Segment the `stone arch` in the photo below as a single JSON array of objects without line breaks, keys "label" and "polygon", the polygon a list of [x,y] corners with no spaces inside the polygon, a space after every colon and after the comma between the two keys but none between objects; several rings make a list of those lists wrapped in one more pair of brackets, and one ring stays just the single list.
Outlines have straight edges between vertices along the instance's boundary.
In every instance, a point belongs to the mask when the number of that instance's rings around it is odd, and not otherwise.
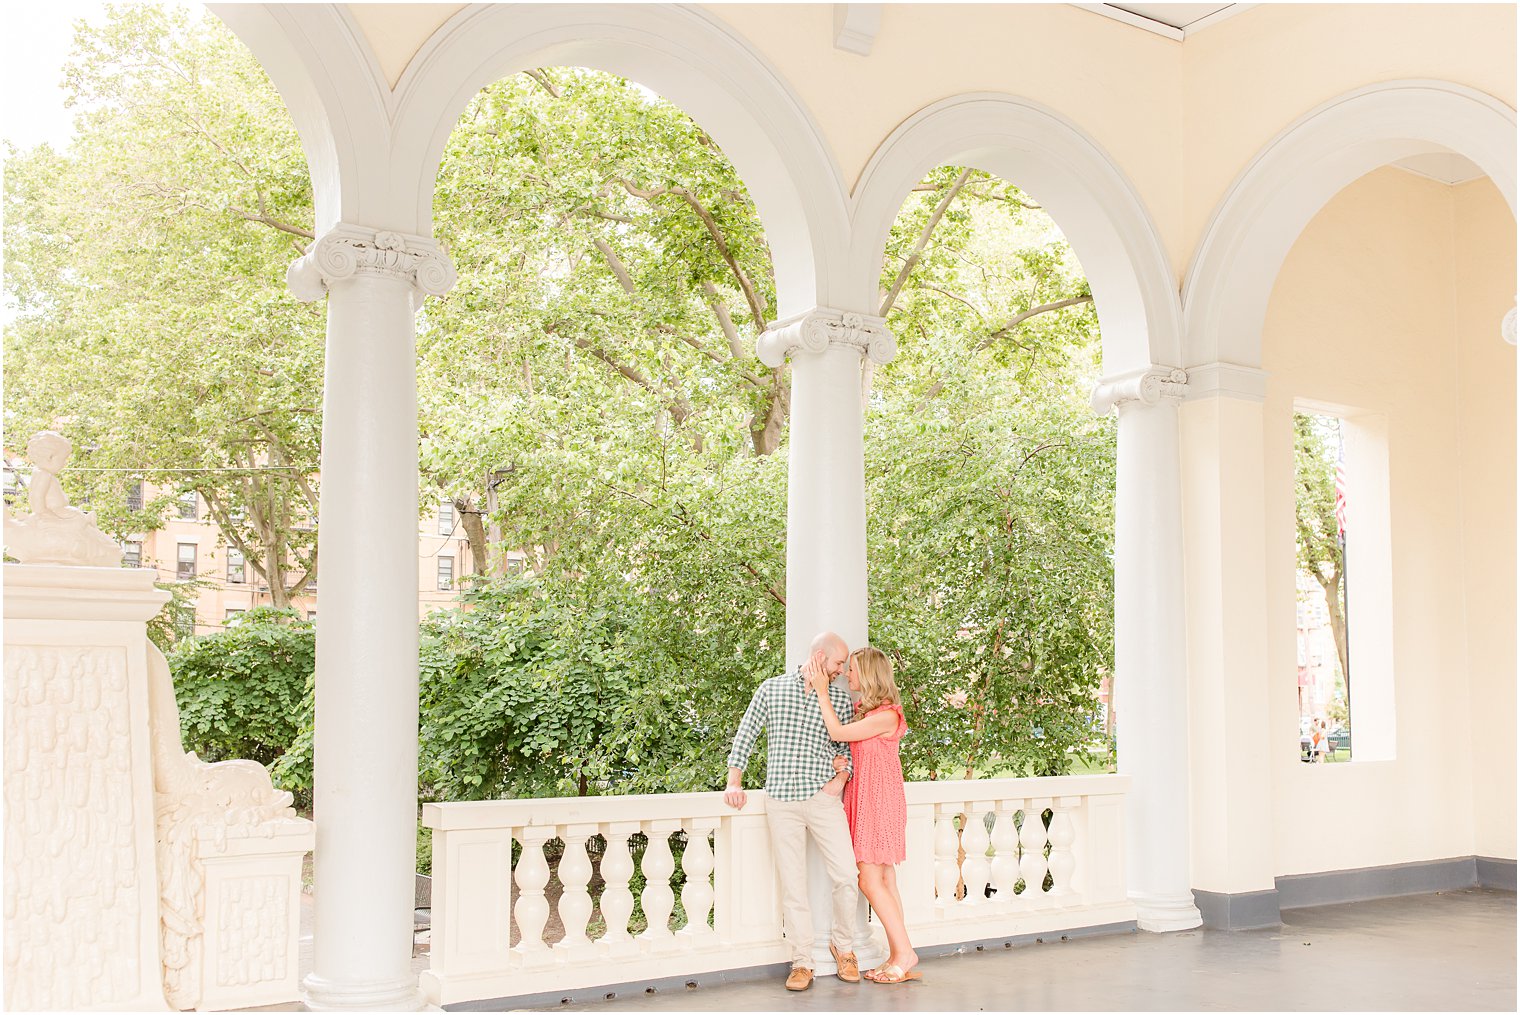
[{"label": "stone arch", "polygon": [[1210,220],[1187,274],[1183,290],[1186,367],[1222,363],[1256,368],[1261,364],[1261,335],[1271,291],[1287,253],[1314,215],[1336,194],[1359,177],[1400,158],[1435,151],[1452,151],[1470,158],[1493,180],[1514,213],[1516,205],[1515,111],[1487,94],[1449,82],[1415,80],[1381,83],[1337,97],[1305,115],[1268,143],[1232,185]]},{"label": "stone arch", "polygon": [[834,296],[840,306],[874,307],[881,264],[889,232],[905,197],[932,167],[948,164],[971,166],[1013,181],[1040,201],[1069,239],[1091,284],[1102,331],[1105,374],[1126,373],[1156,364],[1177,365],[1180,360],[1180,312],[1175,286],[1157,230],[1135,189],[1109,155],[1077,126],[1054,111],[1026,99],[998,94],[969,94],[937,102],[909,118],[881,145],[864,171],[853,202],[852,241],[846,286]]},{"label": "stone arch", "polygon": [[387,203],[419,233],[430,233],[434,177],[448,137],[471,97],[482,87],[505,76],[534,66],[567,65],[590,67],[638,81],[681,107],[708,131],[736,167],[756,203],[774,259],[780,318],[821,303],[830,277],[837,273],[846,245],[847,213],[841,176],[814,123],[783,81],[748,45],[714,17],[696,9],[672,5],[477,5],[466,8],[444,25],[418,53],[398,83],[392,100],[392,161],[374,185],[388,189]]}]

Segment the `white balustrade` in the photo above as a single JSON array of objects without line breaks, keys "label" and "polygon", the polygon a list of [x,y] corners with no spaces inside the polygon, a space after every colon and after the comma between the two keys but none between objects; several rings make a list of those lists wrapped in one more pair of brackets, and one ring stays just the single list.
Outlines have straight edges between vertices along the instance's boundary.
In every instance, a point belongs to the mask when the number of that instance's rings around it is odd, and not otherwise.
[{"label": "white balustrade", "polygon": [[604,935],[597,943],[608,957],[633,954],[638,950],[629,930],[629,922],[634,906],[629,884],[634,868],[629,842],[630,835],[639,828],[636,823],[623,822],[610,824],[605,834],[605,846],[601,863],[601,874],[605,884],[600,903],[606,930]]},{"label": "white balustrade", "polygon": [[1019,876],[1018,859],[1018,832],[1015,821],[1017,802],[1004,801],[999,803],[995,812],[995,821],[990,837],[990,844],[995,854],[990,866],[991,881],[996,892],[993,902],[1003,909],[1011,909],[1016,902],[1016,887]]},{"label": "white balustrade", "polygon": [[1023,824],[1020,833],[1020,870],[1025,886],[1022,896],[1028,907],[1037,908],[1043,906],[1045,901],[1044,881],[1048,869],[1045,853],[1047,833],[1042,814],[1048,805],[1048,801],[1044,799],[1031,799],[1026,802]]},{"label": "white balustrade", "polygon": [[648,842],[643,859],[642,869],[646,883],[640,896],[648,928],[638,936],[652,950],[662,950],[672,942],[672,933],[668,925],[674,903],[674,895],[669,881],[675,870],[675,862],[670,848],[669,835],[680,828],[680,819],[649,822],[647,831]]},{"label": "white balustrade", "polygon": [[521,854],[514,874],[520,897],[515,910],[521,940],[516,947],[528,964],[541,966],[548,960],[548,946],[543,939],[543,929],[547,922],[549,910],[545,889],[551,873],[544,852],[544,845],[553,835],[552,827],[535,826],[523,829],[521,840]]},{"label": "white balustrade", "polygon": [[682,905],[687,917],[687,922],[680,932],[683,936],[700,937],[715,934],[708,918],[713,906],[715,895],[711,879],[715,864],[715,858],[709,842],[709,836],[719,823],[716,818],[695,818],[684,821],[687,840],[682,865],[686,880],[681,892]]},{"label": "white balustrade", "polygon": [[564,938],[554,947],[558,952],[588,951],[594,946],[587,933],[587,927],[593,908],[593,902],[588,890],[592,867],[586,848],[587,839],[596,832],[596,825],[575,825],[566,827],[563,837],[564,848],[558,871],[563,890],[558,909],[565,932]]},{"label": "white balustrade", "polygon": [[993,804],[986,802],[973,803],[962,818],[961,846],[964,856],[962,867],[962,879],[966,888],[962,905],[973,907],[985,905],[987,901],[986,891],[990,881],[990,863],[987,855],[990,839],[985,821],[987,812],[993,810]]},{"label": "white balustrade", "polygon": [[[765,793],[756,791],[740,812],[724,806],[720,793],[467,802],[424,805],[424,822],[433,829],[434,882],[433,948],[422,986],[431,1003],[446,1004],[634,982],[785,962],[791,955],[781,936],[780,905],[765,819]],[[908,784],[908,855],[897,874],[913,942],[928,946],[1133,922],[1136,913],[1125,892],[1122,817],[1128,777],[1104,775],[1053,778],[930,782]],[[644,930],[635,938],[628,929],[634,909],[632,835],[648,835],[642,859]],[[680,898],[686,924],[671,932],[676,864],[670,836],[683,831]],[[551,947],[543,937],[550,913],[549,879],[557,877],[562,889],[557,906],[565,937]],[[565,846],[556,869],[552,869],[544,845],[557,837]],[[597,835],[606,843],[595,871],[586,845]],[[509,870],[513,839],[522,846],[515,872]],[[515,917],[520,939],[510,946],[507,932]],[[603,883],[599,901],[591,896],[594,873]],[[598,904],[605,930],[590,920]],[[1045,809],[1053,811],[1049,831],[1040,816]],[[510,888],[514,878],[518,891],[514,910]]]}]

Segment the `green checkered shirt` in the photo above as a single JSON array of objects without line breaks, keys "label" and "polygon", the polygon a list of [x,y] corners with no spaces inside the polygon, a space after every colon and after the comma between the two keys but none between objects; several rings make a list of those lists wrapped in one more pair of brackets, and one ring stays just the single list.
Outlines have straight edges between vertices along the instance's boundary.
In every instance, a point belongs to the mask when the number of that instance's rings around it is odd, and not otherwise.
[{"label": "green checkered shirt", "polygon": [[[849,745],[830,740],[815,693],[807,685],[799,669],[765,680],[755,692],[740,724],[728,758],[728,767],[744,769],[762,728],[767,731],[767,773],[765,789],[769,796],[780,801],[803,801],[815,795],[835,774],[831,758],[839,754],[849,759]],[[828,688],[837,716],[842,724],[851,722],[855,711],[847,690],[835,682]]]}]

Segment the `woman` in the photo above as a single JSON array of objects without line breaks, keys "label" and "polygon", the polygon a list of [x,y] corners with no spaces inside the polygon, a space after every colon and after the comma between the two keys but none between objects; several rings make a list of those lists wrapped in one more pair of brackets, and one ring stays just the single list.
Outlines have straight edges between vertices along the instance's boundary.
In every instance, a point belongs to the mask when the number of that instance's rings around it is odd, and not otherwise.
[{"label": "woman", "polygon": [[915,967],[919,958],[909,942],[895,876],[895,865],[905,859],[906,804],[898,744],[907,730],[891,661],[879,650],[868,646],[851,655],[848,671],[849,688],[862,694],[855,713],[861,717],[848,724],[841,723],[828,697],[829,677],[817,660],[808,662],[805,676],[816,691],[830,738],[851,744],[853,775],[845,789],[843,801],[859,871],[859,884],[886,932],[890,950],[887,963],[861,975],[880,984],[922,979]]}]

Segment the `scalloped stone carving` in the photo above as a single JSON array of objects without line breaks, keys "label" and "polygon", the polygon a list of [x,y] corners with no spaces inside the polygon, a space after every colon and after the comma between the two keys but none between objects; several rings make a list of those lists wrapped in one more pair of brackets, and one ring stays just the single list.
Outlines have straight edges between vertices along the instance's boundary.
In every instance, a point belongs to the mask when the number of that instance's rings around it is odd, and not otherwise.
[{"label": "scalloped stone carving", "polygon": [[832,346],[851,348],[868,357],[876,364],[886,364],[895,357],[898,348],[895,336],[887,329],[883,318],[820,307],[802,314],[770,324],[757,340],[757,355],[764,364],[773,368],[781,366],[788,355],[801,351],[815,354],[824,352]]},{"label": "scalloped stone carving", "polygon": [[314,243],[307,253],[293,263],[287,271],[287,284],[297,299],[307,302],[320,298],[334,283],[358,276],[368,275],[394,279],[411,285],[420,296],[447,294],[458,278],[453,264],[433,239],[391,231],[378,231],[346,223],[338,223]]}]

